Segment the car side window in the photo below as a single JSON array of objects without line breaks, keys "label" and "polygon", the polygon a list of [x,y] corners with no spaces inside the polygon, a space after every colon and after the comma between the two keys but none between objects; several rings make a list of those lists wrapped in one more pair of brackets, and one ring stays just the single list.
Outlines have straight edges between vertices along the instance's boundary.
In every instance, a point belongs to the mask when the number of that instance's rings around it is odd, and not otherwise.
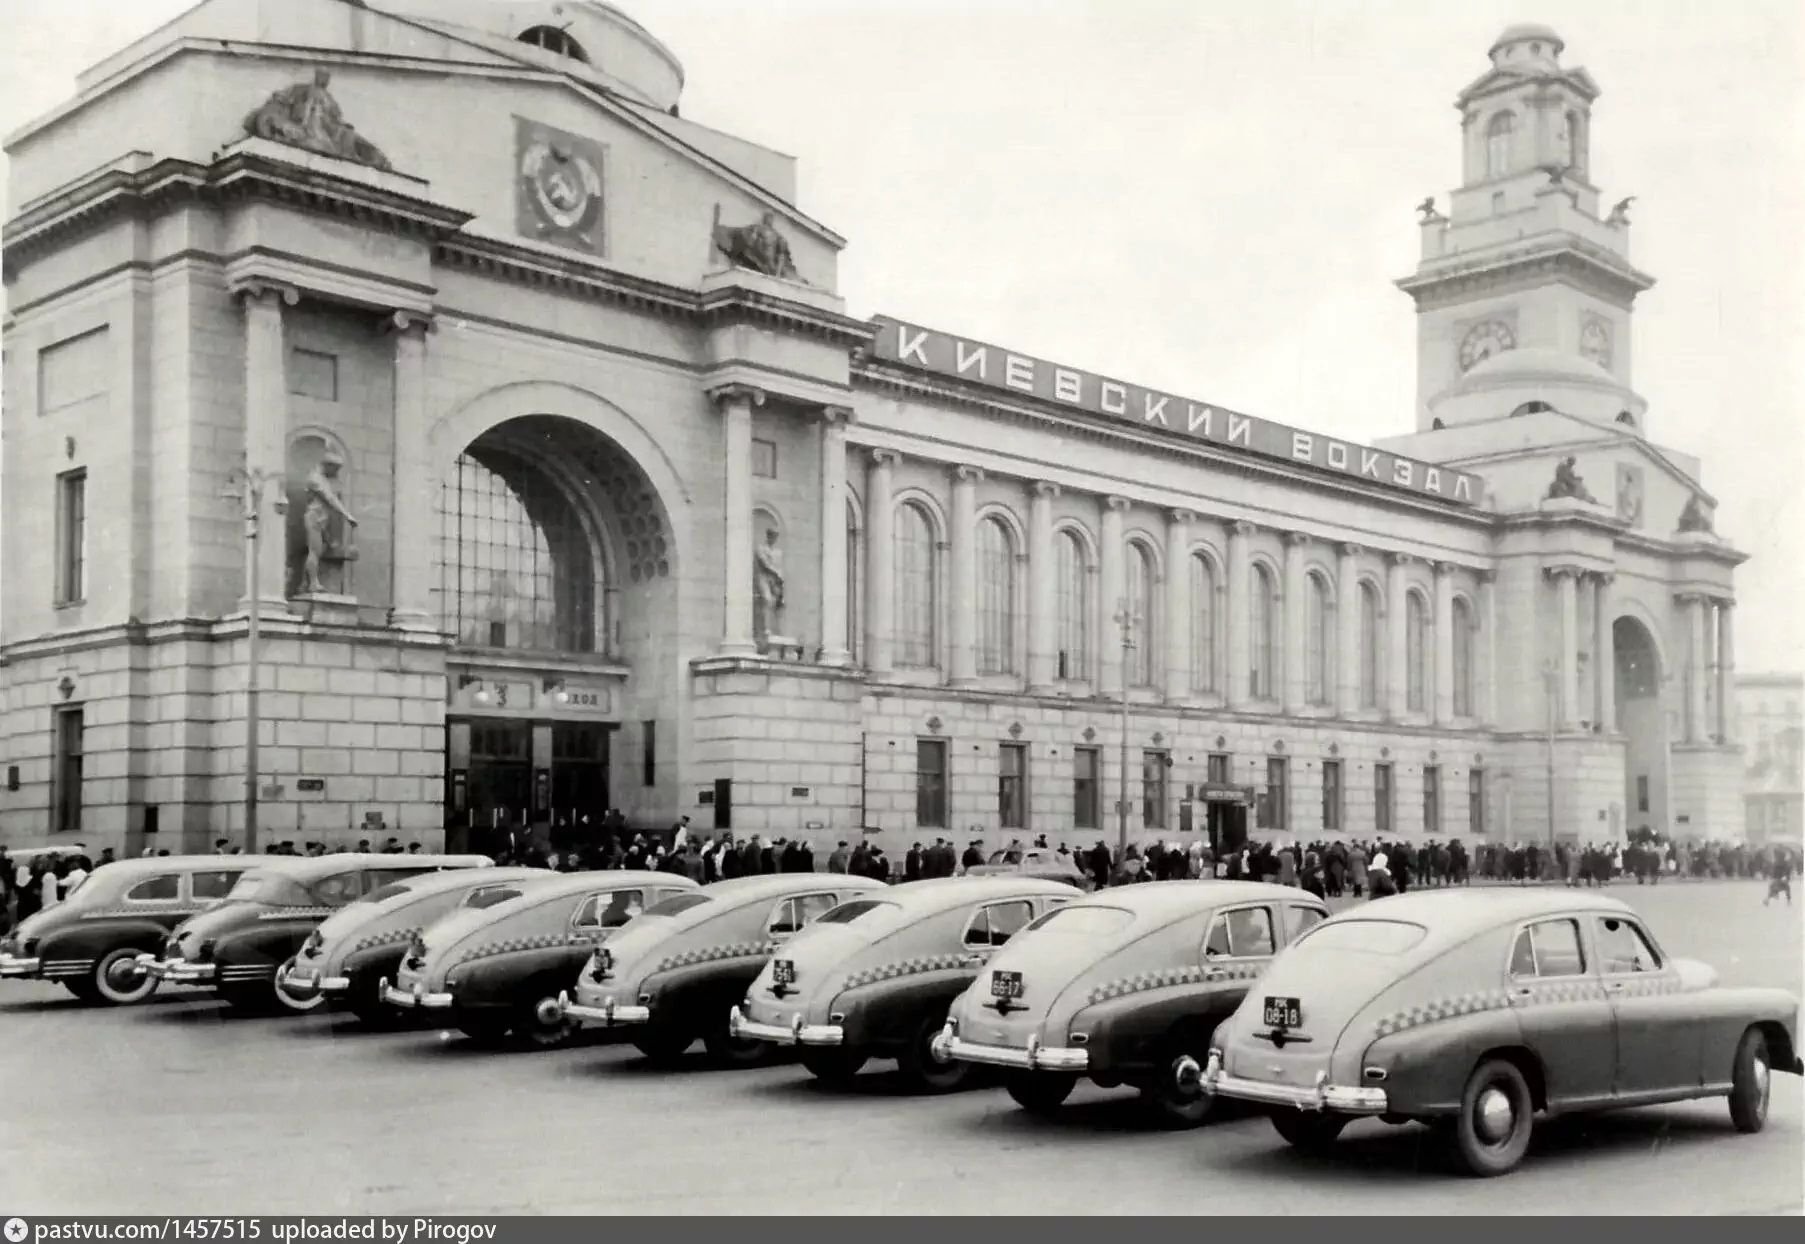
[{"label": "car side window", "polygon": [[592,919],[589,927],[608,929],[619,928],[645,909],[645,894],[638,890],[614,890],[593,897]]},{"label": "car side window", "polygon": [[1287,944],[1294,942],[1306,931],[1322,921],[1325,917],[1323,913],[1315,908],[1288,903],[1284,909],[1284,920]]},{"label": "car side window", "polygon": [[1618,917],[1598,917],[1596,925],[1597,946],[1603,972],[1608,975],[1658,971],[1661,966],[1661,960],[1639,927],[1631,921]]},{"label": "car side window", "polygon": [[767,936],[779,936],[794,933],[800,927],[801,921],[795,898],[785,898],[778,902],[769,916],[766,927]]},{"label": "car side window", "polygon": [[968,947],[987,947],[991,944],[988,914],[988,908],[980,908],[970,920],[963,936],[963,944]]},{"label": "car side window", "polygon": [[1266,957],[1275,954],[1275,943],[1270,909],[1263,907],[1236,909],[1226,913],[1234,957]]},{"label": "car side window", "polygon": [[1584,974],[1587,970],[1578,921],[1570,919],[1552,919],[1537,922],[1528,926],[1520,932],[1513,948],[1510,970],[1512,977],[1564,977]]},{"label": "car side window", "polygon": [[1033,919],[1032,905],[1027,900],[996,903],[988,907],[990,945],[1002,946]]},{"label": "car side window", "polygon": [[359,896],[363,885],[363,875],[359,873],[347,873],[322,879],[312,887],[314,896],[325,906],[339,906],[348,903]]},{"label": "car side window", "polygon": [[190,893],[195,900],[204,901],[224,898],[236,883],[240,874],[238,870],[211,870],[195,872],[190,876]]},{"label": "car side window", "polygon": [[1213,918],[1204,942],[1204,958],[1230,957],[1232,951],[1226,914],[1218,914]]},{"label": "car side window", "polygon": [[166,874],[145,879],[134,886],[123,896],[127,902],[145,902],[168,901],[176,899],[179,894],[179,876],[175,874]]},{"label": "car side window", "polygon": [[797,927],[805,926],[836,906],[841,899],[833,893],[821,893],[798,896],[795,900],[797,908]]}]

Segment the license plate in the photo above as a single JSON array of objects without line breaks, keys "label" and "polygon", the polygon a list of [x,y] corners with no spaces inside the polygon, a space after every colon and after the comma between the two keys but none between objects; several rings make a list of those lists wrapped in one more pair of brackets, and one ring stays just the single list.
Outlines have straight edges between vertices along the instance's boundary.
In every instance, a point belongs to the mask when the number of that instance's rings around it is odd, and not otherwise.
[{"label": "license plate", "polygon": [[1021,997],[1023,992],[1023,980],[1020,972],[1010,971],[995,971],[991,977],[991,995],[999,999],[1016,999]]},{"label": "license plate", "polygon": [[1283,1029],[1295,1028],[1301,1026],[1301,1006],[1298,998],[1266,996],[1264,1000],[1264,1023],[1272,1028]]},{"label": "license plate", "polygon": [[781,960],[773,961],[773,980],[775,984],[782,985],[794,984],[796,977],[793,961]]}]

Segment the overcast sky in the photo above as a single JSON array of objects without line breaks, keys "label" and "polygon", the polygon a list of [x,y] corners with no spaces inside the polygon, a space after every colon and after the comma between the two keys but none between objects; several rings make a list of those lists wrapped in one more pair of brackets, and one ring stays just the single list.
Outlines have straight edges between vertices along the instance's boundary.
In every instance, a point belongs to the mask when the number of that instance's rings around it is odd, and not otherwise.
[{"label": "overcast sky", "polygon": [[[1796,0],[1591,0],[1530,6],[1484,0],[1259,0],[1032,0],[629,1],[621,5],[675,51],[687,70],[683,115],[799,157],[802,208],[848,238],[841,283],[854,315],[886,312],[1276,420],[1365,442],[1414,427],[1413,306],[1392,284],[1417,262],[1413,205],[1459,180],[1456,93],[1486,69],[1486,47],[1511,22],[1549,22],[1603,88],[1593,116],[1592,166],[1607,203],[1634,194],[1632,260],[1658,279],[1635,315],[1635,386],[1649,401],[1652,439],[1704,459],[1704,486],[1720,500],[1717,529],[1754,558],[1738,572],[1738,666],[1745,671],[1802,666],[1797,618],[1805,613],[1805,445],[1800,397],[1805,388],[1805,7]],[[190,5],[184,0],[5,0],[0,6],[0,131],[9,131],[71,95],[76,71]]]}]

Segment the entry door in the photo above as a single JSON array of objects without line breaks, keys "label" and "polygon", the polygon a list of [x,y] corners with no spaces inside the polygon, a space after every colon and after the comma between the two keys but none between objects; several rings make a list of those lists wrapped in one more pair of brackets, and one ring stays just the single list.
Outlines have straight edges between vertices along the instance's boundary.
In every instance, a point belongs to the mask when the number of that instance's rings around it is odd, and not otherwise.
[{"label": "entry door", "polygon": [[[1616,1020],[1616,1092],[1621,1096],[1652,1093],[1698,1084],[1704,1072],[1702,1061],[1704,1023],[1697,1011],[1672,995],[1676,975],[1635,920],[1615,915],[1593,917],[1593,932],[1600,976]],[[1722,1079],[1730,1069],[1722,1068],[1714,1078]]]},{"label": "entry door", "polygon": [[485,832],[494,827],[520,826],[531,822],[531,724],[504,720],[475,720],[470,722],[471,740],[468,781],[469,822],[474,830]]},{"label": "entry door", "polygon": [[552,739],[553,766],[549,815],[553,826],[580,825],[585,815],[591,827],[599,827],[610,804],[609,769],[609,728],[602,723],[554,723]]},{"label": "entry door", "polygon": [[1596,965],[1587,961],[1579,917],[1564,916],[1526,924],[1517,933],[1508,970],[1510,1004],[1515,1011],[1522,1033],[1544,1067],[1546,1096],[1552,1106],[1573,1106],[1610,1098],[1617,1059],[1616,1017],[1599,980]]}]

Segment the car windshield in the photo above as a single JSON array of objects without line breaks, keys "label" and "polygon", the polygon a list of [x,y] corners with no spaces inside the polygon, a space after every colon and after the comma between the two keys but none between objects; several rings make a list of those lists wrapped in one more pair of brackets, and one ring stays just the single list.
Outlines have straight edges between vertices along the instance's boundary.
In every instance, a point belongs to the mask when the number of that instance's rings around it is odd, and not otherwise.
[{"label": "car windshield", "polygon": [[1060,932],[1076,936],[1101,936],[1118,930],[1128,925],[1134,918],[1129,911],[1112,907],[1062,907],[1049,912],[1028,926],[1027,931],[1034,931],[1056,924]]},{"label": "car windshield", "polygon": [[226,901],[247,901],[272,905],[309,906],[313,901],[304,888],[293,879],[278,873],[259,870],[252,870],[242,875],[226,897]]},{"label": "car windshield", "polygon": [[896,908],[896,904],[888,902],[872,900],[858,900],[844,903],[814,920],[815,925],[848,924],[883,908]]},{"label": "car windshield", "polygon": [[642,915],[669,917],[711,901],[710,896],[694,893],[682,893],[666,899],[647,909]]},{"label": "car windshield", "polygon": [[1419,943],[1427,934],[1427,929],[1420,925],[1397,921],[1359,919],[1355,920],[1326,922],[1307,932],[1297,945],[1315,950],[1346,950],[1372,954],[1391,955],[1400,954]]}]

